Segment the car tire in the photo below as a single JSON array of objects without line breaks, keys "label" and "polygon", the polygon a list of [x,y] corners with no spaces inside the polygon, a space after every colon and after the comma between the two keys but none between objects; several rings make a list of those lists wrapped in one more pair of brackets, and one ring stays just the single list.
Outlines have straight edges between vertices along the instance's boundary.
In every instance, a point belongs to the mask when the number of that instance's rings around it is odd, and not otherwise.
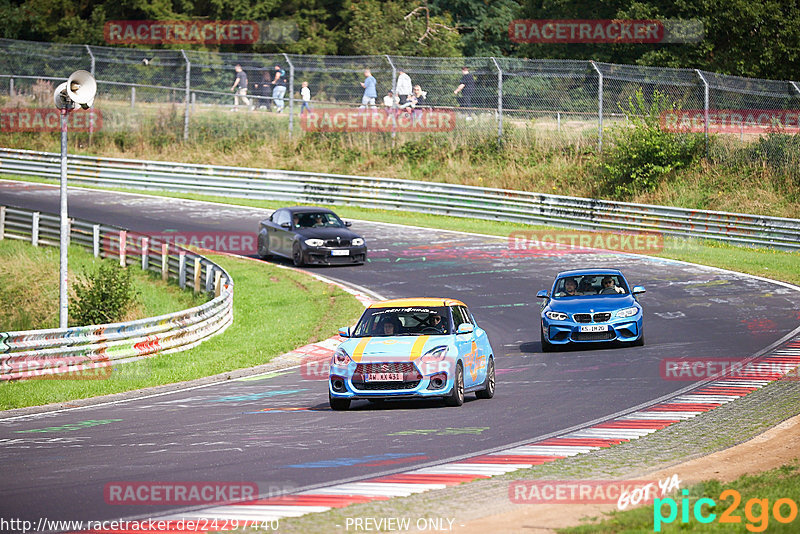
[{"label": "car tire", "polygon": [[487,366],[487,375],[484,383],[485,385],[484,389],[476,391],[476,397],[479,399],[490,399],[494,396],[496,383],[495,380],[495,367],[493,358],[490,357]]},{"label": "car tire", "polygon": [[329,403],[332,410],[337,411],[345,411],[349,409],[351,403],[351,399],[335,398],[329,395]]},{"label": "car tire", "polygon": [[298,242],[296,242],[293,247],[292,256],[293,264],[297,267],[301,267],[305,264],[302,250]]},{"label": "car tire", "polygon": [[632,342],[630,346],[644,346],[645,342],[644,332],[642,331],[638,339]]},{"label": "car tire", "polygon": [[262,234],[259,234],[258,238],[257,247],[257,254],[260,259],[265,260],[271,257],[268,247],[264,242]]},{"label": "car tire", "polygon": [[541,342],[542,352],[554,352],[554,347],[552,343],[550,343],[545,334],[543,323],[540,329],[540,336]]},{"label": "car tire", "polygon": [[444,399],[447,406],[457,407],[463,405],[464,399],[464,380],[463,367],[461,362],[457,362],[453,386],[448,396]]}]

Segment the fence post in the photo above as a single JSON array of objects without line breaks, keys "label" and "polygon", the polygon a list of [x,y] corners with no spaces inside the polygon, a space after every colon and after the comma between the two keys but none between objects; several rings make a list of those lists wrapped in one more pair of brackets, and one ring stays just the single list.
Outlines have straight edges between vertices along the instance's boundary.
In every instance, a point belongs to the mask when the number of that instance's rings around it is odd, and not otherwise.
[{"label": "fence post", "polygon": [[127,235],[127,231],[121,230],[119,233],[119,255],[120,267],[126,267],[126,257]]},{"label": "fence post", "polygon": [[393,144],[397,133],[396,131],[397,127],[397,106],[398,99],[396,83],[397,85],[397,70],[389,55],[384,55],[392,70],[392,96],[393,94],[392,103],[392,129],[391,136],[393,140]]},{"label": "fence post", "polygon": [[4,206],[0,206],[0,240],[1,242],[4,238],[5,222],[6,212],[6,207]]},{"label": "fence post", "polygon": [[706,158],[708,158],[709,152],[709,145],[708,141],[709,133],[709,85],[706,80],[702,73],[699,69],[695,69],[695,72],[698,76],[702,82],[704,86],[704,130],[705,142]]},{"label": "fence post", "polygon": [[149,237],[143,237],[141,241],[142,252],[141,253],[141,268],[145,271],[149,269]]},{"label": "fence post", "polygon": [[161,268],[162,280],[167,281],[169,272],[168,267],[168,259],[169,259],[168,255],[169,247],[168,243],[162,243],[161,248],[161,257],[162,263]]},{"label": "fence post", "polygon": [[14,78],[10,78],[9,81],[9,96],[13,97],[14,95],[15,97],[14,84]]},{"label": "fence post", "polygon": [[185,88],[185,99],[184,128],[183,137],[184,141],[188,141],[189,131],[190,100],[190,90],[191,84],[190,80],[191,72],[191,64],[184,50],[180,49],[186,63]]},{"label": "fence post", "polygon": [[292,63],[288,56],[285,52],[283,55],[286,61],[289,66],[289,109],[290,107],[289,116],[289,129],[290,137],[294,136],[293,135],[293,121],[294,99],[294,68]]},{"label": "fence post", "polygon": [[179,254],[179,288],[184,289],[186,285],[186,253],[182,251]]},{"label": "fence post", "polygon": [[213,265],[207,263],[206,268],[206,275],[205,288],[206,292],[210,293],[213,289],[214,269]]},{"label": "fence post", "polygon": [[93,253],[94,257],[100,257],[100,225],[96,223],[93,227]]},{"label": "fence post", "polygon": [[85,45],[85,47],[89,55],[91,60],[91,64],[90,73],[94,78],[95,76],[95,57],[90,48],[89,45]]},{"label": "fence post", "polygon": [[603,119],[603,75],[602,73],[594,61],[589,61],[598,75],[598,152],[602,154]]},{"label": "fence post", "polygon": [[498,63],[494,57],[491,57],[498,72],[498,110],[498,144],[502,143],[503,127],[503,118],[502,95],[503,82],[502,71]]},{"label": "fence post", "polygon": [[40,212],[33,212],[32,219],[32,235],[31,240],[32,246],[37,247],[39,238],[39,224]]},{"label": "fence post", "polygon": [[193,282],[193,286],[194,292],[200,292],[200,284],[201,276],[202,272],[201,261],[199,257],[195,256],[194,261]]},{"label": "fence post", "polygon": [[194,113],[195,111],[196,98],[196,94],[197,93],[193,92],[191,94],[191,112]]},{"label": "fence post", "polygon": [[136,95],[136,90],[135,86],[131,86],[131,109],[134,109],[135,105]]},{"label": "fence post", "polygon": [[214,273],[215,274],[214,279],[214,295],[215,297],[219,297],[221,293],[221,278],[222,272],[219,270],[215,270]]},{"label": "fence post", "polygon": [[793,87],[796,92],[800,95],[800,89],[795,81],[790,81],[791,86]]},{"label": "fence post", "polygon": [[561,130],[561,112],[559,111],[557,111],[557,130],[560,134]]}]

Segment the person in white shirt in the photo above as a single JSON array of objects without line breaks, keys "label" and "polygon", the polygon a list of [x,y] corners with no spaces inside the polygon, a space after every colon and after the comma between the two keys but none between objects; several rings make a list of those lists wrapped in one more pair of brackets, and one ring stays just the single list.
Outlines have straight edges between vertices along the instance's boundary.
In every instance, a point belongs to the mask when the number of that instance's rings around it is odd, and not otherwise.
[{"label": "person in white shirt", "polygon": [[308,82],[303,80],[301,91],[302,104],[300,114],[302,114],[304,110],[311,110],[310,104],[311,96],[310,90],[308,86]]},{"label": "person in white shirt", "polygon": [[383,103],[385,108],[386,114],[391,113],[394,106],[397,102],[397,98],[394,96],[393,91],[389,90],[383,98]]},{"label": "person in white shirt", "polygon": [[398,69],[398,73],[397,84],[396,89],[399,100],[399,104],[401,105],[405,104],[409,97],[412,93],[412,83],[410,78],[408,74],[402,69]]}]

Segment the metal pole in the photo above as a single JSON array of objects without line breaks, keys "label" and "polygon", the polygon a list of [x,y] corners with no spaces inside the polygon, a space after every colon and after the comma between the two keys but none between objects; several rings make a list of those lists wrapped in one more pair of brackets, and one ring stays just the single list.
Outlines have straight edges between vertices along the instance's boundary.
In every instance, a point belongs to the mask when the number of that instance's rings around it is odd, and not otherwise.
[{"label": "metal pole", "polygon": [[492,57],[492,61],[493,61],[498,72],[498,144],[502,143],[503,125],[503,117],[502,96],[503,80],[502,75],[502,71],[498,63],[494,57]]},{"label": "metal pole", "polygon": [[68,244],[67,173],[67,145],[68,117],[69,109],[60,109],[61,117],[61,151],[60,174],[60,239],[59,308],[59,327],[63,329],[68,327],[68,305],[67,294],[68,272]]},{"label": "metal pole", "polygon": [[13,97],[14,95],[14,78],[10,78],[9,89],[9,96]]},{"label": "metal pole", "polygon": [[95,74],[95,57],[90,48],[89,45],[85,45],[85,47],[91,59],[91,64],[90,73],[94,78]]},{"label": "metal pole", "polygon": [[135,105],[136,95],[136,90],[135,86],[131,86],[131,109],[134,109]]},{"label": "metal pole", "polygon": [[185,89],[185,106],[184,129],[183,137],[184,141],[188,141],[189,131],[190,100],[190,88],[191,64],[184,50],[182,48],[181,52],[185,60],[186,64]]},{"label": "metal pole", "polygon": [[798,94],[800,94],[800,89],[797,84],[796,82],[792,81],[790,83],[791,85]]},{"label": "metal pole", "polygon": [[704,126],[705,140],[706,158],[708,158],[709,152],[709,145],[708,141],[709,133],[709,85],[703,75],[699,69],[695,69],[696,73],[704,85]]},{"label": "metal pole", "polygon": [[397,106],[398,98],[396,85],[397,83],[397,70],[389,55],[384,55],[391,68],[392,72],[392,128],[391,136],[393,140],[393,144],[397,133],[396,131],[397,123],[396,119],[397,115]]},{"label": "metal pole", "polygon": [[293,134],[293,120],[294,98],[294,68],[292,63],[288,56],[285,52],[283,55],[286,61],[289,66],[289,105],[290,109],[289,116],[289,128],[290,138]]},{"label": "metal pole", "polygon": [[602,153],[603,115],[603,74],[597,66],[594,61],[590,61],[592,66],[598,74],[598,149],[599,153]]}]

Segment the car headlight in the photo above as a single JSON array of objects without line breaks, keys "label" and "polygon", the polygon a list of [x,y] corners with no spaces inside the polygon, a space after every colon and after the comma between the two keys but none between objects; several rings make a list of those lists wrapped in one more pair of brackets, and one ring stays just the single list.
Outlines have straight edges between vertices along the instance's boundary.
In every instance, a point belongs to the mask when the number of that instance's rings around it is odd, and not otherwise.
[{"label": "car headlight", "polygon": [[305,239],[305,244],[312,247],[319,247],[323,246],[324,242],[322,239],[307,239],[306,241]]},{"label": "car headlight", "polygon": [[348,354],[342,348],[337,348],[332,358],[332,365],[341,366],[348,366],[351,360]]},{"label": "car headlight", "polygon": [[362,246],[364,243],[364,239],[362,238],[354,238],[351,242],[352,245],[355,246]]},{"label": "car headlight", "polygon": [[630,307],[620,310],[619,309],[616,313],[617,317],[624,318],[633,316],[637,314],[640,308],[636,307]]},{"label": "car headlight", "polygon": [[547,317],[552,320],[566,320],[568,319],[568,315],[566,313],[554,311],[549,311],[545,313],[546,317]]},{"label": "car headlight", "polygon": [[437,362],[444,360],[447,354],[448,350],[448,346],[441,346],[433,349],[429,351],[424,355],[422,356],[421,361],[426,363]]}]

